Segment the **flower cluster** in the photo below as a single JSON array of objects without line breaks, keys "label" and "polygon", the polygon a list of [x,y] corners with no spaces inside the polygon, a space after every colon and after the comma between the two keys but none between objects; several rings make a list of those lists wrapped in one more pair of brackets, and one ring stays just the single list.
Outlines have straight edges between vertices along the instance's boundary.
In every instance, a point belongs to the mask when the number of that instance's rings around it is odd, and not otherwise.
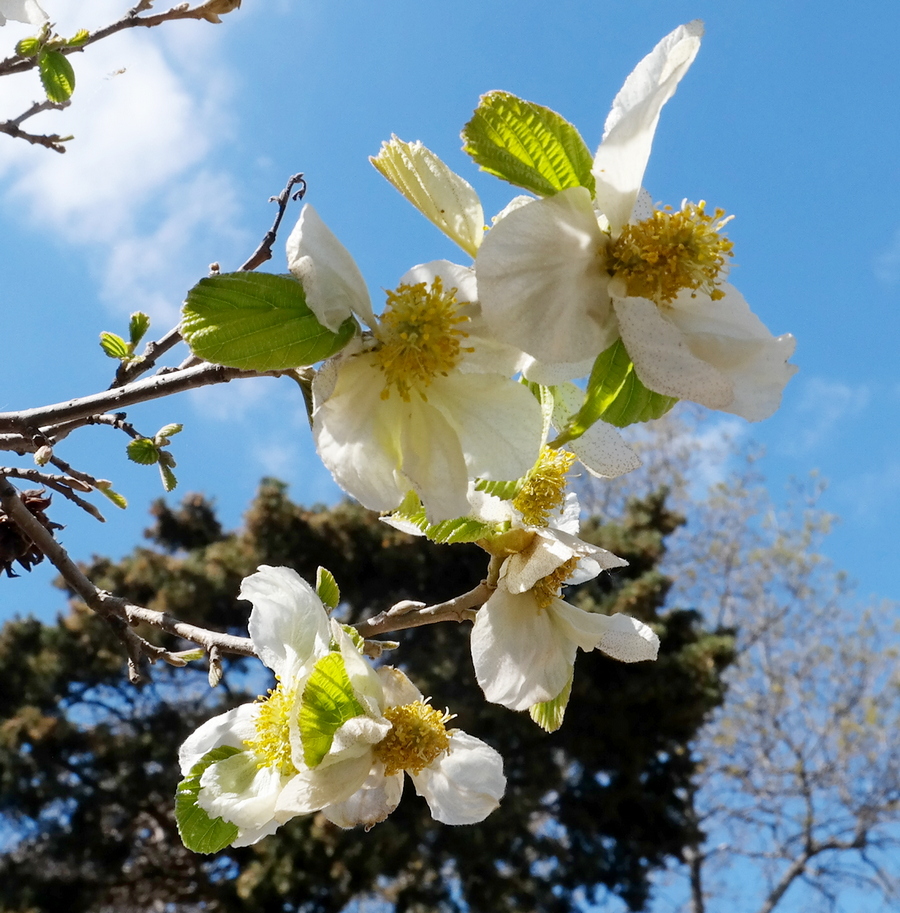
[{"label": "flower cluster", "polygon": [[[592,156],[577,130],[554,112],[501,91],[486,94],[464,132],[465,149],[482,168],[532,193],[516,196],[487,226],[476,190],[421,144],[391,137],[371,163],[474,262],[467,266],[438,259],[405,272],[377,315],[365,281],[351,254],[307,203],[286,245],[292,279],[253,286],[274,312],[290,299],[297,325],[309,328],[296,346],[277,338],[277,347],[302,354],[312,432],[319,455],[343,490],[397,528],[441,542],[476,542],[491,558],[472,613],[471,652],[476,678],[487,700],[530,715],[547,731],[560,726],[572,686],[576,652],[597,650],[625,663],[656,660],[661,642],[651,627],[636,618],[592,612],[564,600],[564,588],[627,565],[622,558],[579,538],[579,505],[567,482],[575,461],[601,479],[622,475],[640,464],[616,429],[660,417],[681,398],[757,421],[775,412],[792,373],[793,336],[772,336],[727,279],[733,251],[724,210],[685,200],[677,207],[654,205],[642,182],[659,116],[698,53],[703,27],[697,20],[673,30],[640,62],[616,97],[597,151]],[[287,568],[262,567],[242,584],[241,596],[253,603],[249,632],[256,651],[278,682],[266,698],[237,708],[202,725],[182,746],[179,822],[186,844],[203,852],[255,842],[294,816],[319,812],[338,826],[374,825],[397,807],[407,773],[437,820],[453,825],[479,822],[497,806],[505,787],[500,756],[483,742],[447,725],[454,717],[431,706],[401,670],[367,662],[357,633],[330,619],[315,590]],[[234,340],[196,308],[181,326],[186,339],[203,354],[228,350]],[[288,369],[297,364],[235,350],[234,366]],[[253,313],[252,333],[266,334],[272,316]]]}]

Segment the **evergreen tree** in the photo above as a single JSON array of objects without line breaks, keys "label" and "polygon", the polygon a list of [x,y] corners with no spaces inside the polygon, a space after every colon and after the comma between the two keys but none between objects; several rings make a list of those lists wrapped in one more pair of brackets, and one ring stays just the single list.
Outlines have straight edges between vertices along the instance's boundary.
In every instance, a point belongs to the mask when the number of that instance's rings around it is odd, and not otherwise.
[{"label": "evergreen tree", "polygon": [[[453,828],[435,823],[411,788],[391,817],[370,832],[339,830],[319,815],[294,820],[258,844],[204,858],[182,848],[172,816],[179,743],[202,721],[270,687],[257,660],[226,659],[223,684],[210,692],[204,668],[155,668],[155,682],[139,690],[125,682],[119,647],[100,620],[75,602],[55,626],[28,619],[9,622],[0,633],[0,800],[7,850],[0,862],[0,912],[162,911],[169,904],[190,911],[338,911],[352,901],[377,896],[395,911],[517,910],[568,911],[611,890],[634,911],[645,905],[650,873],[700,840],[687,800],[697,763],[688,747],[707,714],[723,700],[722,672],[733,657],[731,632],[705,630],[696,611],[663,607],[671,582],[657,570],[668,535],[682,523],[659,494],[630,504],[619,524],[588,523],[581,536],[629,560],[629,566],[568,591],[568,598],[600,612],[625,612],[655,626],[662,642],[658,662],[625,666],[596,652],[581,655],[563,728],[547,735],[525,715],[486,703],[474,679],[466,629],[447,623],[401,632],[397,661],[437,707],[451,706],[461,728],[490,742],[504,757],[509,786],[499,809],[477,826]],[[291,503],[282,484],[265,479],[239,533],[225,534],[206,500],[190,495],[176,511],[158,502],[149,545],[118,562],[97,558],[87,572],[102,588],[199,624],[245,634],[249,607],[235,598],[241,580],[261,564],[288,565],[312,581],[319,565],[330,569],[340,584],[347,622],[355,622],[406,598],[448,599],[472,587],[483,576],[487,557],[475,546],[441,546],[402,534],[355,505],[311,512]]]}]

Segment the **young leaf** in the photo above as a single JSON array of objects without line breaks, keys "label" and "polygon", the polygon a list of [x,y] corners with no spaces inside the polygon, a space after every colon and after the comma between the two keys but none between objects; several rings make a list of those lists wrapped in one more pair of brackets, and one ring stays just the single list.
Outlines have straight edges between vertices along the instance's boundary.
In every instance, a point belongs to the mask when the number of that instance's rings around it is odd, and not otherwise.
[{"label": "young leaf", "polygon": [[229,746],[223,746],[211,750],[192,768],[188,776],[178,784],[175,799],[175,815],[179,834],[185,846],[194,852],[206,854],[215,853],[229,845],[238,836],[239,830],[237,826],[220,818],[213,819],[197,804],[202,774],[210,765],[239,753],[239,749]]},{"label": "young leaf", "polygon": [[131,314],[129,326],[129,336],[131,344],[133,348],[138,345],[150,326],[150,319],[148,315],[142,312],[136,312]]},{"label": "young leaf", "polygon": [[38,62],[40,75],[48,100],[55,103],[62,103],[68,101],[75,89],[75,77],[73,67],[62,53],[55,51],[41,51]]},{"label": "young leaf", "polygon": [[418,497],[411,491],[397,509],[393,512],[392,516],[408,521],[416,527],[429,539],[438,544],[448,544],[474,542],[494,536],[501,530],[499,525],[470,517],[455,518],[435,524],[428,523],[425,509]]},{"label": "young leaf", "polygon": [[183,310],[181,332],[194,354],[213,363],[250,370],[281,370],[313,364],[338,352],[356,332],[356,322],[349,317],[335,334],[322,326],[307,306],[302,285],[293,278],[261,273],[239,272],[203,278],[188,294]]},{"label": "young leaf", "polygon": [[80,29],[72,38],[68,39],[66,43],[68,47],[82,47],[90,36],[89,30],[84,29]]},{"label": "young leaf", "polygon": [[333,575],[326,569],[320,566],[317,570],[316,585],[316,593],[327,609],[332,610],[336,608],[340,601],[340,591]]},{"label": "young leaf", "polygon": [[318,661],[303,691],[298,720],[305,761],[309,767],[316,767],[330,750],[334,735],[343,723],[366,712],[356,697],[348,676],[343,658],[339,652],[331,652]]},{"label": "young leaf", "polygon": [[476,490],[481,491],[499,498],[503,500],[510,500],[514,499],[521,489],[525,481],[524,477],[520,479],[509,481],[477,480],[475,486]]},{"label": "young leaf", "polygon": [[597,421],[602,420],[617,427],[621,427],[658,418],[670,410],[678,400],[649,390],[636,375],[633,364],[620,338],[597,357],[591,372],[583,405],[554,443],[556,447],[579,437]]},{"label": "young leaf", "polygon": [[175,459],[168,451],[159,450],[159,469],[163,486],[166,492],[170,492],[177,487],[177,480],[171,468],[176,465]]},{"label": "young leaf", "polygon": [[177,423],[173,423],[165,426],[158,431],[154,437],[154,442],[159,446],[166,446],[169,442],[169,438],[179,433],[183,430],[183,424]]},{"label": "young leaf", "polygon": [[160,453],[159,449],[154,441],[148,438],[142,437],[131,441],[126,448],[128,458],[133,462],[143,465],[151,465],[158,462],[160,457]]},{"label": "young leaf", "polygon": [[131,358],[133,350],[124,339],[116,334],[108,332],[100,332],[100,345],[106,355],[112,358],[121,359]]},{"label": "young leaf", "polygon": [[127,499],[123,496],[112,489],[111,484],[98,482],[95,487],[116,506],[121,509],[127,509]]},{"label": "young leaf", "polygon": [[584,186],[594,195],[595,180],[592,174],[593,159],[589,150],[576,128],[551,109],[523,100],[508,92],[492,91],[483,96],[472,118],[463,129],[464,149],[482,169],[507,181],[542,196],[550,196],[568,187]]},{"label": "young leaf", "polygon": [[550,701],[534,704],[529,710],[532,720],[547,732],[553,732],[559,729],[562,724],[566,707],[570,697],[573,679],[570,675],[568,682],[560,694]]},{"label": "young leaf", "polygon": [[41,41],[39,37],[28,37],[21,40],[17,43],[15,48],[16,54],[22,57],[32,57],[37,55],[41,48]]}]

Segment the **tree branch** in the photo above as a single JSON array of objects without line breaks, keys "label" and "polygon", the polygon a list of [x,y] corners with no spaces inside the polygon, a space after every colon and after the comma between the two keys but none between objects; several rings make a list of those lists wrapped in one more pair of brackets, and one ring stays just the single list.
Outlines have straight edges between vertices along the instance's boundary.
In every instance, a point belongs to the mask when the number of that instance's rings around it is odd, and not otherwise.
[{"label": "tree branch", "polygon": [[[240,271],[252,271],[272,257],[271,249],[277,237],[277,233],[286,210],[289,200],[299,201],[305,194],[307,185],[302,173],[298,173],[290,177],[287,184],[279,195],[271,197],[268,202],[278,202],[278,211],[271,229],[266,234],[258,247],[247,261],[240,267]],[[292,188],[300,184],[300,189],[291,194]]]}]

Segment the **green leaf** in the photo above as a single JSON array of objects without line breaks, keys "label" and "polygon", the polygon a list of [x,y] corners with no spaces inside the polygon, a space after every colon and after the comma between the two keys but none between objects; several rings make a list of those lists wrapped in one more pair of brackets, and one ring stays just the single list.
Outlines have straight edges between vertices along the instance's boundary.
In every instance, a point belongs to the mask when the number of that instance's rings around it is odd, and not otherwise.
[{"label": "green leaf", "polygon": [[201,777],[207,768],[213,764],[240,753],[239,749],[229,746],[224,746],[210,750],[192,769],[188,776],[179,783],[175,796],[175,813],[179,834],[185,846],[194,852],[206,854],[215,853],[229,845],[238,836],[239,830],[237,826],[220,818],[212,819],[198,804]]},{"label": "green leaf", "polygon": [[524,484],[525,477],[517,480],[508,481],[476,480],[475,489],[505,500],[513,500],[519,492]]},{"label": "green leaf", "polygon": [[335,579],[331,572],[321,566],[317,568],[316,587],[316,592],[323,604],[330,610],[336,609],[340,601],[340,591]]},{"label": "green leaf", "polygon": [[532,720],[547,732],[553,732],[559,729],[562,724],[567,704],[571,694],[573,678],[570,674],[568,682],[560,694],[550,701],[534,704],[529,710]]},{"label": "green leaf", "polygon": [[343,723],[366,712],[357,699],[347,673],[343,658],[339,652],[331,652],[318,661],[303,691],[298,718],[298,722],[304,753],[304,760],[309,767],[316,767],[330,750],[334,735]]},{"label": "green leaf", "polygon": [[183,430],[183,424],[179,423],[174,423],[164,426],[158,431],[154,437],[154,442],[159,446],[164,446],[169,443],[169,438],[179,433]]},{"label": "green leaf", "polygon": [[121,509],[127,509],[127,500],[125,497],[113,490],[110,483],[98,482],[94,487],[106,497],[116,506]]},{"label": "green leaf", "polygon": [[490,523],[471,517],[456,518],[433,524],[428,523],[425,508],[414,492],[409,492],[392,516],[406,520],[416,525],[428,539],[439,544],[449,544],[471,542],[493,537],[506,528],[505,524]]},{"label": "green leaf", "polygon": [[150,319],[148,315],[142,312],[136,312],[131,314],[129,326],[129,337],[133,348],[138,345],[150,326]]},{"label": "green leaf", "polygon": [[152,465],[158,462],[160,457],[160,453],[156,443],[152,440],[148,438],[142,437],[131,441],[126,448],[128,458],[133,462],[143,465]]},{"label": "green leaf", "polygon": [[75,76],[72,66],[64,55],[58,51],[44,51],[40,53],[38,63],[41,80],[48,98],[51,102],[58,103],[66,102],[71,96],[75,87]]},{"label": "green leaf", "polygon": [[165,491],[170,492],[177,487],[177,479],[171,468],[163,462],[160,462],[159,469],[162,482]]},{"label": "green leaf", "polygon": [[37,55],[41,48],[41,41],[39,37],[29,37],[21,40],[17,43],[15,48],[16,54],[22,57],[32,57]]},{"label": "green leaf", "polygon": [[464,149],[483,170],[542,196],[548,196],[570,187],[585,186],[594,196],[595,182],[592,172],[593,159],[589,150],[576,128],[551,109],[523,100],[507,92],[493,91],[483,96],[472,118],[463,129]]},{"label": "green leaf", "polygon": [[213,363],[250,370],[283,370],[316,363],[338,352],[356,332],[357,324],[353,318],[347,318],[336,334],[322,326],[307,306],[302,285],[292,278],[261,273],[240,272],[203,278],[189,293],[183,308],[181,332],[194,354]]},{"label": "green leaf", "polygon": [[584,402],[580,410],[571,419],[568,426],[553,443],[556,447],[579,437],[597,421],[602,420],[617,427],[621,427],[658,418],[670,410],[678,400],[649,390],[638,378],[624,344],[619,339],[595,360],[588,383]]},{"label": "green leaf", "polygon": [[89,30],[84,29],[80,29],[72,38],[68,39],[66,43],[68,47],[82,47],[90,36]]},{"label": "green leaf", "polygon": [[125,340],[116,334],[108,332],[100,332],[100,346],[108,357],[119,359],[129,359],[133,353],[133,350]]}]

